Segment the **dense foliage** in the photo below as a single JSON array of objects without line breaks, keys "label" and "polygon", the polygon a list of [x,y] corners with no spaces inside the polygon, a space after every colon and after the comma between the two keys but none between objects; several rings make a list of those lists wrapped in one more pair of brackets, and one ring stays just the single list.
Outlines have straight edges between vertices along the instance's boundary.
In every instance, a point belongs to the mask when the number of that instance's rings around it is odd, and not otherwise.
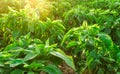
[{"label": "dense foliage", "polygon": [[64,73],[62,69],[61,68],[61,63],[64,63],[71,68],[74,72],[70,74],[76,73],[74,74],[119,74],[120,72],[120,0],[0,0],[0,56],[0,74],[56,74],[62,74]]}]

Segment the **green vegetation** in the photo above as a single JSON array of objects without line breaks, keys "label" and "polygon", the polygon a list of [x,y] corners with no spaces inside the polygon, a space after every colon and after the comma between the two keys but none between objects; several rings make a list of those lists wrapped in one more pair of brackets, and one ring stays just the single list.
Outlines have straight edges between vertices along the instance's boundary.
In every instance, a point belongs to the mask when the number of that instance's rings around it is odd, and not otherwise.
[{"label": "green vegetation", "polygon": [[60,64],[65,63],[73,72],[70,74],[119,74],[120,72],[120,0],[0,0],[0,56],[0,74],[56,74],[65,74],[63,69],[61,69],[65,66]]}]

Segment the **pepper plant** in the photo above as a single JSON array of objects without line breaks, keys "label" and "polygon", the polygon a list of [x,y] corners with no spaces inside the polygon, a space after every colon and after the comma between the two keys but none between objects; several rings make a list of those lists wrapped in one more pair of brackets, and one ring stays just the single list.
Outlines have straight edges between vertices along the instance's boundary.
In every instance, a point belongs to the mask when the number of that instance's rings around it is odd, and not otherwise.
[{"label": "pepper plant", "polygon": [[65,63],[73,69],[75,70],[74,63],[72,57],[65,54],[61,49],[57,48],[57,44],[54,44],[50,45],[49,40],[50,39],[46,40],[45,44],[44,42],[43,42],[39,39],[34,39],[30,38],[30,33],[25,36],[21,36],[20,38],[9,45],[1,52],[0,53],[0,73],[3,74],[8,74],[6,73],[15,74],[17,73],[22,74],[26,73],[29,74],[38,74],[44,71],[45,72],[51,74],[62,74],[61,70],[58,68],[59,64],[63,61],[65,61]]},{"label": "pepper plant", "polygon": [[75,64],[78,71],[78,73],[83,74],[87,74],[85,73],[92,74],[111,74],[119,72],[120,68],[119,69],[118,55],[120,52],[119,48],[114,44],[111,38],[108,34],[101,32],[100,33],[100,28],[97,24],[89,26],[88,26],[86,21],[84,21],[82,25],[82,26],[75,28],[70,29],[65,35],[61,44],[66,51],[74,57]]}]

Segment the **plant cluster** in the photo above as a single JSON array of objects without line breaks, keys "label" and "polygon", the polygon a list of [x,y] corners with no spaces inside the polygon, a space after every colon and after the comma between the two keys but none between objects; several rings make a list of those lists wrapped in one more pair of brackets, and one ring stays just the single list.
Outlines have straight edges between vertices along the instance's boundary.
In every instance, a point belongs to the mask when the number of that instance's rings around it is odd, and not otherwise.
[{"label": "plant cluster", "polygon": [[56,74],[63,74],[63,70],[59,67],[61,67],[63,62],[73,70],[75,74],[119,74],[120,72],[120,16],[120,1],[118,0],[19,0],[21,1],[15,0],[1,0],[0,5],[4,5],[0,8],[0,74]]}]

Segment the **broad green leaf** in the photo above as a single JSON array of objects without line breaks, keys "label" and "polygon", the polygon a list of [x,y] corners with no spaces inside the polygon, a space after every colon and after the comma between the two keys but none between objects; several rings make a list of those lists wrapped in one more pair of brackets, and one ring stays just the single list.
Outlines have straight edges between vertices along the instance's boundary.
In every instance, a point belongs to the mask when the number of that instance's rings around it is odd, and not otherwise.
[{"label": "broad green leaf", "polygon": [[44,71],[50,74],[62,74],[62,73],[59,68],[58,68],[54,65],[50,65],[52,64],[48,65],[41,69]]},{"label": "broad green leaf", "polygon": [[16,52],[16,53],[20,52],[24,52],[26,50],[20,47],[15,47],[14,50],[10,50],[10,52]]},{"label": "broad green leaf", "polygon": [[66,64],[75,70],[75,68],[73,60],[71,56],[68,56],[64,54],[66,53],[62,52],[62,50],[57,50],[59,51],[53,51],[49,53],[60,58],[66,62]]},{"label": "broad green leaf", "polygon": [[27,61],[33,59],[38,55],[34,53],[29,53],[24,57],[24,61]]},{"label": "broad green leaf", "polygon": [[12,74],[24,74],[24,71],[23,71],[19,69],[15,69],[17,70],[13,70],[13,71],[9,73]]},{"label": "broad green leaf", "polygon": [[10,64],[10,67],[16,67],[16,66],[26,63],[21,59],[15,59],[11,60],[5,63],[6,64]]},{"label": "broad green leaf", "polygon": [[106,48],[111,49],[113,46],[113,42],[110,36],[104,33],[99,33],[98,35],[102,42],[105,44]]},{"label": "broad green leaf", "polygon": [[5,49],[6,51],[11,50],[13,50],[16,46],[16,44],[12,44],[8,45]]}]

